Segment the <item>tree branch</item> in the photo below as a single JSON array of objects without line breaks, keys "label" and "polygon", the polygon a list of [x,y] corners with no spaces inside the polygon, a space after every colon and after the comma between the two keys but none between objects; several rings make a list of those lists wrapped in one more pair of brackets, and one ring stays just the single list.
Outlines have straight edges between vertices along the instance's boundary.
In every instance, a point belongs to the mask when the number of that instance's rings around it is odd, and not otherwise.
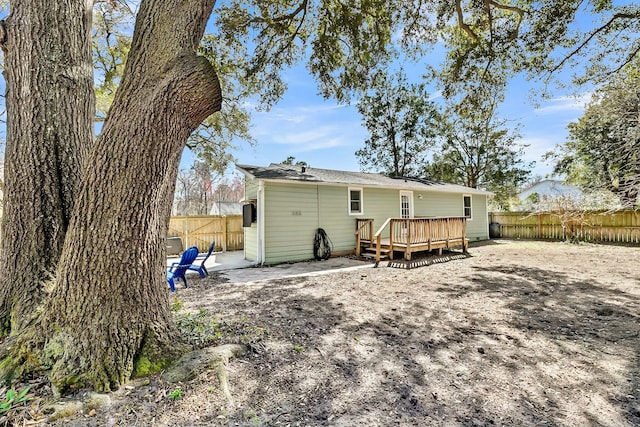
[{"label": "tree branch", "polygon": [[640,44],[638,44],[627,56],[627,57],[619,66],[607,73],[607,75],[612,75],[617,73],[618,72],[627,65],[633,61],[636,56],[640,53]]},{"label": "tree branch", "polygon": [[483,0],[487,8],[490,19],[490,31],[492,31],[490,10],[489,7],[492,6],[495,8],[502,10],[505,10],[516,13],[518,17],[516,28],[514,32],[508,37],[510,41],[516,40],[519,34],[519,30],[524,18],[524,9],[514,6],[504,5],[493,0]]},{"label": "tree branch", "polygon": [[550,74],[554,73],[564,66],[569,59],[576,55],[586,46],[599,34],[608,29],[616,20],[623,19],[631,19],[638,18],[638,14],[620,13],[615,13],[608,22],[594,30],[586,39],[571,52],[567,55],[555,66],[551,69]]},{"label": "tree branch", "polygon": [[457,16],[458,25],[467,35],[473,39],[476,44],[479,42],[479,38],[475,33],[470,27],[469,25],[464,22],[464,17],[461,5],[461,0],[456,0],[455,4]]},{"label": "tree branch", "polygon": [[485,4],[487,4],[495,7],[502,10],[506,10],[517,13],[520,17],[520,21],[523,19],[524,15],[524,10],[518,7],[514,6],[500,4],[493,0],[484,0]]},{"label": "tree branch", "polygon": [[265,18],[261,16],[252,18],[248,23],[265,23],[269,24],[293,20],[300,12],[303,12],[303,19],[306,14],[308,6],[308,0],[303,0],[298,7],[293,11],[287,14],[272,18]]},{"label": "tree branch", "polygon": [[[268,19],[261,17],[255,17],[248,22],[251,23],[258,23],[267,24],[267,27],[261,31],[261,37],[267,37],[267,28],[270,26],[277,23],[280,24],[285,21],[292,21],[298,14],[302,12],[302,16],[294,31],[287,36],[285,40],[273,44],[281,44],[280,48],[271,56],[276,58],[289,49],[300,32],[306,18],[307,12],[308,0],[303,0],[295,10],[288,14],[273,18]],[[249,74],[255,74],[261,63],[265,62],[266,52],[258,56],[258,59],[253,67],[249,70]],[[275,34],[270,38],[275,39],[277,35]]]}]

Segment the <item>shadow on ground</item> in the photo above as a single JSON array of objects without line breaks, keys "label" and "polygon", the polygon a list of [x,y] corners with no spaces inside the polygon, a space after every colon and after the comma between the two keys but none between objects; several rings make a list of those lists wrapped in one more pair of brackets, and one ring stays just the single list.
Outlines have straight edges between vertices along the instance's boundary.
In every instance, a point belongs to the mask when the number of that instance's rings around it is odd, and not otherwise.
[{"label": "shadow on ground", "polygon": [[[582,380],[582,391],[590,391],[607,396],[612,405],[618,407],[630,425],[640,425],[640,327],[639,302],[636,296],[611,288],[592,280],[584,281],[564,273],[538,268],[523,268],[506,265],[487,268],[475,267],[476,274],[468,278],[468,286],[455,286],[438,289],[453,298],[469,292],[483,293],[506,301],[506,306],[511,312],[510,326],[528,335],[533,334],[544,338],[549,345],[547,355],[571,351],[576,348],[582,353],[575,361],[585,364],[586,375]],[[608,356],[626,358],[626,371],[618,373],[623,377],[621,381],[604,368]],[[597,425],[598,421],[589,413],[584,414]],[[627,383],[625,387],[619,388],[620,382]]]},{"label": "shadow on ground", "polygon": [[523,268],[505,264],[489,267],[474,266],[471,273],[451,281],[424,280],[421,276],[401,270],[376,272],[378,282],[370,283],[367,271],[352,273],[349,286],[332,288],[333,275],[321,279],[300,277],[249,285],[198,282],[195,286],[211,287],[212,298],[189,301],[230,322],[241,318],[262,328],[268,333],[250,346],[254,349],[235,369],[235,394],[239,408],[221,415],[220,408],[199,416],[201,421],[226,425],[460,425],[464,426],[503,425],[625,425],[640,425],[639,307],[638,298],[595,281],[583,281],[567,274],[536,268]]}]

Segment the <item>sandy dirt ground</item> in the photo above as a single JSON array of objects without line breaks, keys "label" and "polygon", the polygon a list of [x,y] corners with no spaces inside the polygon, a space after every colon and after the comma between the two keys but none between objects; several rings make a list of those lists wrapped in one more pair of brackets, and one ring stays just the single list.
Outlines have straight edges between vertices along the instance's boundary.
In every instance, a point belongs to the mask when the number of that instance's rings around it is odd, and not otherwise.
[{"label": "sandy dirt ground", "polygon": [[192,280],[190,289],[178,289],[177,315],[188,325],[200,319],[215,319],[214,335],[205,329],[205,343],[246,343],[251,351],[226,365],[232,401],[225,396],[213,371],[206,371],[188,383],[167,384],[157,377],[111,394],[107,404],[90,412],[84,411],[54,424],[69,426],[487,426],[504,425],[545,426],[640,426],[640,248],[517,241],[493,241],[471,246],[471,257],[410,269],[381,267],[340,271],[323,275],[240,282],[237,270],[233,280],[219,272],[203,280]]}]

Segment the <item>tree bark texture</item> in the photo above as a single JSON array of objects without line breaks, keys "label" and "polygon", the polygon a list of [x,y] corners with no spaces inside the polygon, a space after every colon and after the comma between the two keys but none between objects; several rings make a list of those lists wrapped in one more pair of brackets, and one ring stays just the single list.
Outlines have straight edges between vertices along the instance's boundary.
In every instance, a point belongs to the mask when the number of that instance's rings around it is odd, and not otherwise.
[{"label": "tree bark texture", "polygon": [[145,364],[159,367],[177,355],[178,336],[169,307],[169,294],[165,276],[166,236],[173,192],[181,154],[188,136],[207,116],[221,108],[221,89],[214,70],[207,60],[195,54],[215,0],[150,0],[141,2],[131,48],[122,81],[102,131],[90,152],[67,233],[53,290],[36,328],[41,331],[30,345],[43,346],[43,362],[52,367],[51,376],[54,385],[62,388],[72,385],[90,386],[99,390],[113,390],[130,378],[135,368]]},{"label": "tree bark texture", "polygon": [[34,311],[46,293],[45,283],[52,280],[61,252],[84,162],[93,139],[94,99],[91,54],[91,2],[74,0],[11,0],[11,14],[5,21],[6,41],[4,45],[7,119],[7,143],[5,153],[5,187],[0,262],[0,318],[4,332],[19,333],[31,319]]}]

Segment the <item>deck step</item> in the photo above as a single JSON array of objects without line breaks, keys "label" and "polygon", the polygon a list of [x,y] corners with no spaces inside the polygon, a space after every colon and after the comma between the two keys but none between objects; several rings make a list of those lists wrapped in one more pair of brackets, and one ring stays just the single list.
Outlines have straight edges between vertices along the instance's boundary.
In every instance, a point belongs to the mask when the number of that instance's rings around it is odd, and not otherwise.
[{"label": "deck step", "polygon": [[[368,248],[364,248],[364,253],[371,253],[375,254],[376,252],[376,248],[374,247],[366,247]],[[390,251],[390,249],[388,248],[381,248],[380,251],[381,254],[388,254]]]},{"label": "deck step", "polygon": [[[368,248],[364,248],[364,250],[361,254],[362,257],[372,259],[376,259],[376,248],[374,247],[366,247]],[[390,252],[391,252],[389,248],[381,248],[380,251],[380,261],[389,259]]]},{"label": "deck step", "polygon": [[[363,251],[370,252],[374,252],[376,251],[376,247],[374,246],[369,246],[362,248]],[[383,246],[380,248],[380,252],[388,252],[392,250],[387,246]]]},{"label": "deck step", "polygon": [[[360,255],[364,258],[376,259],[376,255],[374,251],[373,253],[368,252],[364,252]],[[381,252],[380,259],[381,260],[386,260],[388,259],[388,255]]]}]

